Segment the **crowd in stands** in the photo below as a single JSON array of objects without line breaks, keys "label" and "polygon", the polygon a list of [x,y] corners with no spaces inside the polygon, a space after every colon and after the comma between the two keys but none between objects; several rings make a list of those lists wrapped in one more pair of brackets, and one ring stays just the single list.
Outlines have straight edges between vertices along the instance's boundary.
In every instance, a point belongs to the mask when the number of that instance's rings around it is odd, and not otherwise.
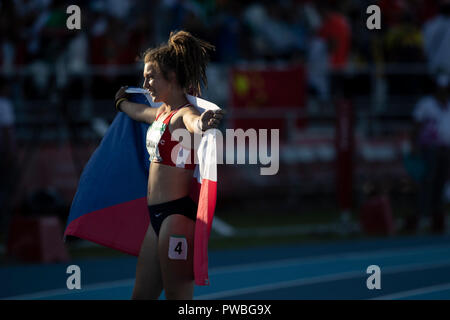
[{"label": "crowd in stands", "polygon": [[[22,82],[23,90],[20,95],[32,99],[46,99],[53,88],[71,87],[73,93],[82,93],[82,84],[76,76],[97,70],[90,88],[92,98],[110,99],[111,87],[132,83],[138,85],[141,80],[136,68],[144,51],[165,41],[170,31],[183,29],[217,46],[211,58],[212,62],[222,66],[250,63],[267,63],[278,62],[301,63],[306,66],[308,91],[326,103],[332,94],[330,73],[349,69],[356,70],[375,67],[382,73],[385,66],[420,66],[419,72],[450,73],[450,0],[379,0],[375,2],[381,10],[381,30],[369,30],[365,24],[369,16],[366,10],[375,1],[361,0],[326,0],[322,1],[302,0],[263,1],[245,0],[241,1],[221,0],[91,0],[75,1],[81,11],[81,30],[70,30],[65,26],[69,14],[65,11],[72,1],[38,0],[0,0],[0,74],[11,77],[20,68],[28,70],[28,81]],[[388,75],[386,80],[393,93],[418,92],[424,82],[406,75]],[[367,77],[366,82],[360,81],[353,91],[367,93],[373,87]],[[136,67],[130,74],[129,67]]]},{"label": "crowd in stands", "polygon": [[381,30],[369,30],[366,26],[367,15],[366,8],[374,1],[360,0],[332,0],[322,1],[300,0],[264,1],[196,0],[151,0],[147,1],[127,0],[83,0],[75,2],[81,9],[81,30],[68,30],[66,26],[66,8],[74,1],[34,0],[1,0],[0,5],[0,65],[5,73],[14,66],[22,66],[40,62],[53,64],[64,56],[70,71],[77,72],[87,65],[127,65],[135,63],[137,58],[146,48],[163,42],[171,30],[184,29],[214,44],[217,49],[212,58],[213,62],[226,63],[299,59],[306,61],[320,59],[322,45],[316,39],[324,41],[329,63],[334,68],[341,68],[349,64],[362,65],[371,65],[375,63],[421,63],[435,49],[432,37],[437,26],[427,27],[440,15],[447,14],[446,18],[436,24],[445,24],[448,38],[448,0],[380,0],[376,3],[381,9],[382,19]]}]

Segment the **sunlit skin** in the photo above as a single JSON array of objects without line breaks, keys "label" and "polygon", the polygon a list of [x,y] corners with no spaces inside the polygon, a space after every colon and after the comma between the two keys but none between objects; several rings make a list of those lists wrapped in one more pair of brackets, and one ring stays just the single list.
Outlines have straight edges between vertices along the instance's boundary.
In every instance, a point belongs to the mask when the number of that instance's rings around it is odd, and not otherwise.
[{"label": "sunlit skin", "polygon": [[[160,108],[150,108],[146,106],[126,101],[121,103],[120,108],[132,118],[138,121],[145,122],[150,124],[156,119],[157,114],[162,120],[172,111],[188,102],[185,94],[185,90],[179,86],[174,71],[169,71],[166,79],[156,62],[147,62],[144,67],[143,74],[144,81],[143,88],[148,90],[155,102],[163,102]],[[149,205],[162,203],[188,195],[193,172],[182,168],[172,167],[157,163],[153,163],[150,167],[147,196]],[[195,141],[191,135],[200,133],[197,122],[200,117],[202,129],[217,128],[223,116],[223,110],[211,111],[205,111],[201,116],[196,108],[190,106],[181,109],[170,119],[169,129],[171,133],[177,129],[183,128],[188,130],[192,137],[191,141]],[[185,148],[191,148],[194,146],[188,146],[181,143]],[[177,184],[172,182],[177,180]]]},{"label": "sunlit skin", "polygon": [[[149,174],[147,199],[149,205],[154,204],[163,203],[175,199],[181,198],[189,194],[189,189],[193,174],[193,170],[188,170],[181,168],[172,167],[157,163],[152,163]],[[146,63],[144,69],[144,80],[143,87],[149,91],[154,101],[163,103],[158,112],[160,118],[163,119],[173,110],[180,106],[184,105],[188,102],[182,89],[176,83],[176,81],[170,81],[166,80],[155,63]],[[193,142],[193,130],[189,130],[189,126],[184,123],[184,117],[188,117],[188,113],[195,117],[195,121],[200,114],[194,107],[183,108],[176,113],[170,120],[169,130],[171,133],[176,129],[183,128],[187,128],[191,134]],[[175,77],[173,71],[169,77]],[[177,184],[172,182],[177,180]],[[184,146],[190,148],[193,146]]]},{"label": "sunlit skin", "polygon": [[[157,299],[164,288],[166,299],[192,299],[194,286],[193,261],[195,221],[179,214],[172,214],[163,221],[158,238],[151,225],[147,230],[138,259],[136,271],[136,279],[132,299]],[[155,102],[162,102],[161,108],[153,108],[143,105],[125,101],[120,104],[120,109],[135,120],[151,124],[155,121],[157,114],[162,120],[172,111],[187,103],[186,92],[179,85],[174,71],[169,71],[166,78],[161,71],[157,63],[150,61],[145,64],[143,72],[144,81],[143,86],[151,95]],[[149,170],[147,201],[149,205],[163,203],[188,196],[193,175],[193,170],[173,167],[158,163],[152,163]],[[211,128],[217,128],[223,116],[223,110],[207,111],[201,114],[194,107],[190,106],[181,109],[171,118],[168,129],[172,132],[177,129],[183,128],[188,130],[191,135],[191,141],[195,141],[192,136]],[[188,251],[187,260],[172,260],[168,258],[169,237],[174,234],[186,236]],[[193,148],[191,146],[182,145],[187,148]]]}]

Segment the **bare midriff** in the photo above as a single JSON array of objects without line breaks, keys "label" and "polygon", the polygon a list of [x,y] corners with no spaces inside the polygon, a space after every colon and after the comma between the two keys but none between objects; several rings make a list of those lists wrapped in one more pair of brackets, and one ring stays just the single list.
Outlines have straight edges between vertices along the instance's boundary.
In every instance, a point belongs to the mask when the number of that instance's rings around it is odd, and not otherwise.
[{"label": "bare midriff", "polygon": [[149,173],[147,199],[148,205],[158,204],[178,199],[189,195],[193,174],[194,171],[176,167],[169,166],[154,162],[152,162],[150,166]]}]

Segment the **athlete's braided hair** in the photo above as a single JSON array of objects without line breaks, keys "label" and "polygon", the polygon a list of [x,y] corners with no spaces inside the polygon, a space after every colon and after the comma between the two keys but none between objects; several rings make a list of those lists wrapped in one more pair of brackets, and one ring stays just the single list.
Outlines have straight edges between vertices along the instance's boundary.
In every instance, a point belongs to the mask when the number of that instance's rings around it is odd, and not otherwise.
[{"label": "athlete's braided hair", "polygon": [[207,87],[206,67],[209,60],[208,50],[215,50],[214,46],[207,42],[197,38],[185,31],[180,31],[176,32],[171,32],[167,44],[163,44],[156,48],[151,48],[144,52],[144,62],[156,62],[167,80],[167,75],[169,71],[174,71],[176,75],[179,85],[193,95],[200,95],[202,82]]}]

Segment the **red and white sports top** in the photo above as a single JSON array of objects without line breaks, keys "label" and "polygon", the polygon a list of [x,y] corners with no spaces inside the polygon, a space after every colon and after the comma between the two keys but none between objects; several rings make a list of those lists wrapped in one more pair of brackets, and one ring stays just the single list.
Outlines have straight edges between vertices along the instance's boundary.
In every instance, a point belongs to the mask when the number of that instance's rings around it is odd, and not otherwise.
[{"label": "red and white sports top", "polygon": [[[183,168],[192,170],[195,169],[194,157],[195,155],[194,150],[185,148],[177,141],[173,140],[169,128],[169,124],[171,119],[176,112],[182,108],[191,105],[188,103],[173,111],[163,120],[159,119],[161,114],[158,115],[153,123],[148,128],[146,136],[146,144],[147,150],[150,156],[150,162],[155,162],[170,166]],[[171,158],[173,153],[173,159]]]}]

